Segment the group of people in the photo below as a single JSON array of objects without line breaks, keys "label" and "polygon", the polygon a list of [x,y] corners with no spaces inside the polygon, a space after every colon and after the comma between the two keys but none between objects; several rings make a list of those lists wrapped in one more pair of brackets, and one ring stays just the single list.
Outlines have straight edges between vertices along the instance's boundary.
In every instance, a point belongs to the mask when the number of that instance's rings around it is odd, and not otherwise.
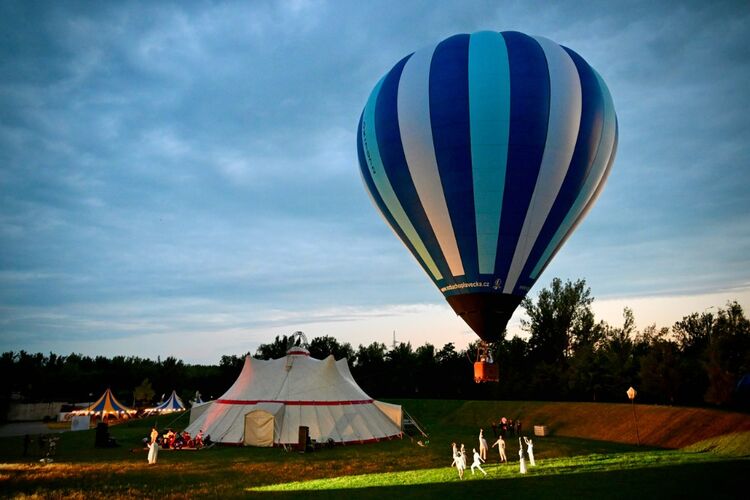
[{"label": "group of people", "polygon": [[[452,444],[453,454],[453,463],[450,465],[456,467],[460,478],[463,479],[464,471],[467,466],[467,455],[464,444],[460,444],[460,450],[454,441]],[[479,469],[485,476],[487,475],[486,471],[481,467],[481,463],[485,461],[480,455],[475,448],[472,449],[473,455],[473,461],[470,467],[473,476],[475,469]]]},{"label": "group of people", "polygon": [[200,449],[211,444],[210,436],[204,436],[202,429],[193,437],[186,430],[181,433],[177,433],[173,429],[169,428],[166,433],[160,434],[156,427],[153,427],[148,438],[143,438],[149,450],[148,459],[148,464],[155,464],[157,459],[159,448],[172,449],[178,450],[188,448]]},{"label": "group of people", "polygon": [[495,437],[522,437],[522,423],[520,419],[513,420],[502,416],[497,422],[493,421],[491,424],[492,429]]},{"label": "group of people", "polygon": [[204,443],[203,431],[201,430],[197,433],[195,437],[192,437],[188,431],[186,430],[181,433],[176,433],[170,427],[164,435],[163,433],[161,445],[164,448],[172,449],[193,448],[199,448],[203,447]]},{"label": "group of people", "polygon": [[[524,474],[528,472],[526,463],[527,457],[530,466],[536,466],[533,448],[533,440],[529,437],[518,435],[519,449],[520,473]],[[483,433],[483,429],[479,430],[479,451],[472,449],[473,455],[473,461],[470,467],[473,476],[475,469],[479,469],[486,476],[486,472],[480,465],[487,461],[488,443]],[[463,479],[464,471],[467,467],[467,455],[464,444],[460,444],[460,449],[454,441],[452,447],[453,460],[451,467],[455,466],[458,472],[459,478]],[[507,463],[506,448],[506,444],[503,433],[500,433],[491,447],[498,447],[500,463]],[[524,444],[527,446],[524,451]]]}]

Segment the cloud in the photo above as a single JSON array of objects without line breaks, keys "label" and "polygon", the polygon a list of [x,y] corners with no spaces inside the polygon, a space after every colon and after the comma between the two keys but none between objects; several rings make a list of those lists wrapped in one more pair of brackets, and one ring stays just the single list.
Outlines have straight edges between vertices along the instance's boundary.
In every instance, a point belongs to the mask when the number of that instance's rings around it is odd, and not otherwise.
[{"label": "cloud", "polygon": [[[377,79],[409,52],[457,32],[515,29],[548,37],[575,49],[601,73],[613,92],[620,121],[620,147],[612,175],[597,205],[542,277],[585,278],[601,298],[711,294],[749,282],[750,209],[748,160],[750,52],[745,33],[750,10],[743,2],[595,4],[583,9],[578,2],[470,2],[265,2],[246,3],[66,4],[3,3],[0,9],[0,305],[5,313],[0,332],[0,348],[122,349],[134,353],[149,335],[178,340],[184,331],[199,345],[224,334],[215,349],[241,346],[247,330],[251,344],[299,323],[357,340],[360,330],[387,342],[394,327],[406,338],[436,326],[427,318],[451,316],[438,292],[378,216],[361,185],[355,152],[355,128],[362,106]],[[445,319],[444,338],[470,338],[464,325]],[[422,304],[420,313],[393,311],[394,304]]]}]

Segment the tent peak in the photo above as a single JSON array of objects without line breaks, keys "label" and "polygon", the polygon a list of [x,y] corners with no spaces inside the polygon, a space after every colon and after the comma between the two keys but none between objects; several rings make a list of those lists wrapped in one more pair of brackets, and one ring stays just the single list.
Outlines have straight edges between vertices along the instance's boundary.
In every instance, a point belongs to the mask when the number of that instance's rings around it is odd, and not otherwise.
[{"label": "tent peak", "polygon": [[297,355],[310,356],[310,355],[309,351],[305,348],[301,346],[292,346],[287,352],[287,356],[292,355]]}]

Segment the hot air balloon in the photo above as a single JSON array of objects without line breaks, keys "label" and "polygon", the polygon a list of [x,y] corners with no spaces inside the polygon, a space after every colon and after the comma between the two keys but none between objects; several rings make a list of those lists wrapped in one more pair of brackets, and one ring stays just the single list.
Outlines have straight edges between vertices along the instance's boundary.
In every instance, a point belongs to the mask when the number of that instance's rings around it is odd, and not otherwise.
[{"label": "hot air balloon", "polygon": [[458,34],[404,57],[374,86],[360,118],[357,137],[360,168],[366,189],[381,214],[456,312],[485,343],[500,339],[512,314],[549,263],[595,203],[610,172],[618,140],[617,118],[609,90],[600,75],[577,53],[546,38],[515,32],[485,32]]}]

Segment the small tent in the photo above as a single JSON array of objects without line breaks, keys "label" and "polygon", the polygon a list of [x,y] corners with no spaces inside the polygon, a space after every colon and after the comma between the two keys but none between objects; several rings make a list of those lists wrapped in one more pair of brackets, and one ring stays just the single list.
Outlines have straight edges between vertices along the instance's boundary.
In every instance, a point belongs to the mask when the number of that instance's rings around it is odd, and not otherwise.
[{"label": "small tent", "polygon": [[119,402],[108,388],[102,396],[94,403],[87,408],[71,412],[71,415],[91,415],[105,419],[108,417],[123,418],[127,418],[135,414],[136,410],[128,407]]},{"label": "small tent", "polygon": [[346,358],[336,361],[333,356],[320,360],[312,358],[307,350],[301,347],[292,347],[285,357],[273,360],[259,360],[247,356],[238,379],[222,397],[204,406],[201,414],[192,420],[187,430],[194,435],[201,430],[215,442],[254,446],[298,444],[301,425],[309,429],[309,437],[319,442],[362,443],[401,436],[401,407],[375,401],[364,392],[353,379]]},{"label": "small tent", "polygon": [[176,412],[183,411],[186,409],[184,404],[179,396],[177,395],[175,390],[173,390],[169,398],[156,406],[156,407],[146,409],[145,412],[147,414],[153,414],[157,413],[159,414]]},{"label": "small tent", "polygon": [[190,411],[189,418],[189,423],[193,423],[201,415],[213,405],[214,401],[206,401],[208,402],[203,402],[199,404],[193,404]]}]

